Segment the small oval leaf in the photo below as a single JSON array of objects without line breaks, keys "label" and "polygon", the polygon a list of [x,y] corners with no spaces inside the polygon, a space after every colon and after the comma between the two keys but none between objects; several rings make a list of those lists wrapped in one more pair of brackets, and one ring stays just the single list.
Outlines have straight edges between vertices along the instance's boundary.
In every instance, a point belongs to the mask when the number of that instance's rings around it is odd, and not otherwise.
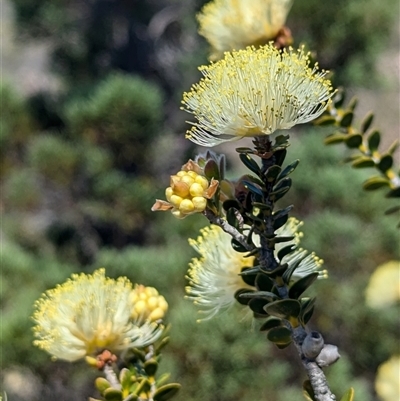
[{"label": "small oval leaf", "polygon": [[374,167],[375,165],[375,163],[372,158],[368,157],[360,156],[362,157],[357,157],[352,163],[352,167],[355,168],[363,168]]},{"label": "small oval leaf", "polygon": [[180,384],[176,383],[170,383],[160,387],[159,387],[153,397],[153,401],[166,401],[170,399],[180,390],[181,386]]},{"label": "small oval leaf", "polygon": [[390,154],[387,154],[383,155],[378,165],[379,170],[383,172],[384,173],[388,170],[393,166],[393,158]]},{"label": "small oval leaf", "polygon": [[363,139],[361,135],[359,134],[355,134],[351,135],[348,135],[348,136],[345,142],[346,142],[347,147],[352,148],[358,148],[362,143]]},{"label": "small oval leaf", "polygon": [[292,339],[292,332],[287,327],[283,326],[278,326],[280,327],[276,327],[272,328],[268,331],[267,338],[272,342],[278,345],[286,345],[291,343]]},{"label": "small oval leaf", "polygon": [[314,123],[315,125],[322,126],[332,125],[335,124],[336,120],[335,118],[329,115],[325,115],[317,119]]},{"label": "small oval leaf", "polygon": [[240,159],[244,165],[248,168],[253,172],[258,175],[260,172],[260,168],[256,161],[252,159],[249,155],[244,153],[240,153],[239,155]]},{"label": "small oval leaf", "polygon": [[361,132],[364,133],[369,129],[372,123],[374,116],[373,112],[371,110],[364,118],[361,125]]},{"label": "small oval leaf", "polygon": [[341,399],[340,401],[353,401],[355,393],[353,388],[349,388],[351,389],[348,389]]},{"label": "small oval leaf", "polygon": [[249,301],[248,305],[252,311],[259,315],[267,316],[268,314],[264,309],[264,308],[268,303],[268,301],[264,299],[258,299],[256,298]]},{"label": "small oval leaf", "polygon": [[280,326],[282,326],[282,320],[274,317],[271,317],[267,319],[260,328],[260,331],[267,331],[273,328]]},{"label": "small oval leaf", "polygon": [[343,127],[350,127],[352,123],[354,115],[355,114],[351,111],[346,111],[342,117],[340,121],[340,125]]},{"label": "small oval leaf", "polygon": [[370,178],[363,183],[363,188],[366,190],[374,190],[387,186],[389,186],[389,181],[385,178],[379,176],[375,176]]},{"label": "small oval leaf", "polygon": [[288,319],[289,317],[293,317],[297,318],[299,315],[301,307],[299,301],[292,299],[285,299],[283,300],[279,300],[265,305],[264,309],[267,313],[271,315],[279,318]]},{"label": "small oval leaf", "polygon": [[274,166],[269,167],[265,173],[266,174],[264,174],[267,179],[268,182],[272,182],[277,178],[281,171],[281,167],[277,165],[272,165]]},{"label": "small oval leaf", "polygon": [[254,194],[255,194],[262,197],[263,196],[263,192],[261,187],[258,185],[249,181],[245,181],[244,179],[243,184],[248,190]]},{"label": "small oval leaf", "polygon": [[319,274],[318,272],[315,272],[303,277],[297,281],[290,287],[289,292],[289,297],[295,299],[299,298],[300,295],[318,278]]},{"label": "small oval leaf", "polygon": [[368,141],[369,149],[372,153],[378,149],[380,142],[380,133],[378,130],[374,130],[368,137]]},{"label": "small oval leaf", "polygon": [[328,145],[340,143],[346,140],[347,136],[348,135],[338,132],[337,132],[327,136],[324,141],[325,145]]},{"label": "small oval leaf", "polygon": [[293,172],[296,168],[300,162],[300,160],[298,159],[296,160],[284,168],[279,175],[278,174],[277,180],[284,178]]}]

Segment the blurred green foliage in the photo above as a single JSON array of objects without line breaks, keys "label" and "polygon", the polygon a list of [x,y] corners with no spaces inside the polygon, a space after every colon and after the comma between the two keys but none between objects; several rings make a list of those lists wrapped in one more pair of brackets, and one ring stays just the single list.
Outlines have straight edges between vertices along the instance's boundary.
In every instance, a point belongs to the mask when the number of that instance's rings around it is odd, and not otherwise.
[{"label": "blurred green foliage", "polygon": [[[61,93],[40,93],[23,100],[9,85],[1,84],[2,106],[0,142],[2,206],[2,281],[0,302],[2,311],[1,379],[5,379],[10,369],[23,367],[31,370],[40,383],[41,391],[27,399],[9,391],[9,399],[20,401],[85,399],[92,394],[92,379],[83,365],[49,361],[50,357],[32,346],[31,322],[32,304],[43,291],[65,280],[72,272],[93,270],[104,265],[109,276],[127,275],[133,282],[157,287],[170,304],[171,344],[165,348],[161,369],[172,372],[171,378],[184,386],[176,400],[236,401],[258,399],[273,401],[302,401],[300,386],[305,377],[293,349],[277,350],[257,331],[257,326],[243,316],[239,307],[210,321],[197,324],[195,307],[183,297],[187,264],[193,254],[187,243],[188,236],[195,238],[206,221],[199,215],[178,222],[169,214],[151,214],[150,208],[156,197],[162,198],[169,174],[186,161],[188,146],[171,132],[183,132],[183,117],[178,105],[182,89],[187,89],[196,75],[196,66],[206,61],[206,45],[196,34],[195,13],[205,1],[178,2],[117,1],[79,2],[14,0],[21,39],[47,37],[54,43],[53,60],[66,85]],[[366,308],[363,294],[369,274],[382,262],[400,257],[395,224],[382,213],[389,206],[379,193],[365,194],[360,185],[367,173],[340,167],[343,155],[338,150],[323,147],[323,131],[306,128],[292,135],[293,142],[286,160],[302,159],[293,176],[294,186],[284,200],[295,205],[293,215],[305,220],[302,245],[324,259],[331,278],[317,283],[313,291],[318,297],[315,314],[310,323],[326,335],[326,341],[339,346],[342,359],[327,371],[333,390],[340,395],[351,386],[356,387],[356,401],[375,400],[372,388],[376,367],[396,350],[398,305],[377,313]],[[393,16],[394,0],[383,6],[375,0],[326,3],[322,6],[314,1],[295,2],[288,22],[297,41],[304,40],[310,49],[315,49],[323,66],[335,70],[338,82],[353,82],[354,74],[369,73],[378,57],[377,49],[388,37]],[[158,37],[151,36],[147,30],[150,20],[167,5],[177,7],[176,16]]]}]

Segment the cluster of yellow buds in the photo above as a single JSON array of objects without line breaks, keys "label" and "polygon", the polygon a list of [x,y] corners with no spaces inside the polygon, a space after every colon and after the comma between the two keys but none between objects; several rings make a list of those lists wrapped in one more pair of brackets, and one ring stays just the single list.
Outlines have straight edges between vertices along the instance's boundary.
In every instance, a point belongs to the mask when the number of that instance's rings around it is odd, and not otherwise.
[{"label": "cluster of yellow buds", "polygon": [[163,296],[159,294],[155,288],[151,287],[147,287],[143,285],[136,285],[131,293],[131,299],[133,306],[131,313],[131,317],[136,321],[148,321],[153,322],[163,318],[168,308],[168,304]]},{"label": "cluster of yellow buds", "polygon": [[202,173],[202,170],[198,164],[191,160],[188,161],[177,174],[171,176],[170,181],[170,185],[165,192],[167,201],[157,199],[151,210],[154,211],[160,210],[163,211],[170,210],[175,217],[182,219],[189,215],[202,212],[206,209],[207,203],[207,199],[211,199],[217,190],[218,184],[217,180],[211,179],[211,183]]}]

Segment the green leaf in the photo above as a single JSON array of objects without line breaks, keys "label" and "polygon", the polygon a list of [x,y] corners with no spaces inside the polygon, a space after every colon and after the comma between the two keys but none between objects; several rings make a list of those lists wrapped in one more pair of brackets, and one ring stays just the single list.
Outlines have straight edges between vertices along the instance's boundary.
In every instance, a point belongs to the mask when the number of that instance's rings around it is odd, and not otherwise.
[{"label": "green leaf", "polygon": [[397,206],[394,206],[390,208],[385,211],[385,215],[387,215],[395,213],[399,211],[400,211],[400,205],[395,205]]},{"label": "green leaf", "polygon": [[303,277],[297,281],[290,287],[289,292],[289,297],[295,299],[299,298],[300,295],[318,278],[319,274],[320,273],[316,272]]},{"label": "green leaf", "polygon": [[346,98],[346,95],[342,88],[339,88],[337,92],[332,99],[335,106],[335,108],[340,108],[343,104]]},{"label": "green leaf", "polygon": [[273,328],[280,326],[282,326],[282,320],[274,317],[269,317],[262,325],[260,328],[260,331],[267,331]]},{"label": "green leaf", "polygon": [[284,168],[277,178],[278,181],[284,178],[292,173],[296,168],[300,162],[299,158]]},{"label": "green leaf", "polygon": [[393,154],[397,149],[398,148],[400,143],[399,144],[399,140],[395,140],[390,146],[387,152],[389,154],[393,155]]},{"label": "green leaf", "polygon": [[264,195],[261,187],[260,186],[249,181],[243,180],[243,185],[252,193],[262,197]]},{"label": "green leaf", "polygon": [[274,284],[273,280],[267,275],[263,273],[260,273],[256,275],[255,286],[259,291],[272,291]]},{"label": "green leaf", "polygon": [[240,159],[244,165],[257,175],[260,174],[260,168],[256,161],[252,159],[249,155],[244,153],[240,153],[239,155]]},{"label": "green leaf", "polygon": [[222,205],[223,209],[226,211],[230,209],[230,208],[234,208],[238,210],[240,210],[241,207],[239,202],[237,200],[233,199],[229,199],[225,201],[224,201]]},{"label": "green leaf", "polygon": [[361,124],[361,132],[364,133],[369,129],[372,123],[374,116],[373,112],[370,111],[364,118]]},{"label": "green leaf", "polygon": [[254,153],[254,149],[247,147],[239,147],[235,149],[237,151],[235,152],[242,153],[249,153],[253,154]]},{"label": "green leaf", "polygon": [[340,121],[340,125],[343,127],[350,127],[352,123],[354,115],[355,114],[351,111],[346,111],[342,117]]},{"label": "green leaf", "polygon": [[287,213],[286,215],[282,215],[275,219],[274,218],[273,225],[274,230],[276,230],[282,227],[287,222],[289,217]]},{"label": "green leaf", "polygon": [[363,139],[361,135],[359,134],[354,134],[352,135],[348,135],[348,136],[345,142],[347,147],[350,148],[358,148],[362,143]]},{"label": "green leaf", "polygon": [[278,251],[277,257],[279,261],[283,261],[281,260],[287,255],[294,251],[297,248],[296,245],[292,244],[287,246],[286,246]]},{"label": "green leaf", "polygon": [[301,308],[299,300],[289,299],[285,299],[269,303],[269,304],[265,305],[264,310],[270,315],[280,318],[284,319],[288,319],[289,317],[293,317],[298,318]]},{"label": "green leaf", "polygon": [[389,183],[388,179],[379,176],[375,176],[370,178],[363,183],[363,188],[366,190],[371,191],[369,190],[374,190],[387,186],[389,186],[390,183]]},{"label": "green leaf", "polygon": [[384,173],[388,170],[393,166],[393,158],[390,154],[387,154],[383,155],[378,165],[379,170],[383,172]]},{"label": "green leaf", "polygon": [[235,298],[240,304],[245,305],[247,306],[249,303],[251,298],[247,297],[242,297],[243,294],[249,294],[251,290],[247,289],[240,289],[236,291],[234,295]]},{"label": "green leaf", "polygon": [[273,192],[272,190],[271,194],[280,190],[283,188],[288,188],[289,190],[292,184],[292,180],[290,177],[286,177],[281,180],[273,187]]},{"label": "green leaf", "polygon": [[232,248],[237,252],[242,253],[248,252],[247,248],[245,247],[240,243],[237,240],[233,239],[231,241]]},{"label": "green leaf", "polygon": [[209,159],[206,163],[204,167],[204,172],[205,176],[209,179],[213,178],[217,180],[220,180],[220,175],[218,165],[215,160]]},{"label": "green leaf", "polygon": [[314,298],[303,298],[300,300],[301,304],[301,309],[299,317],[299,318],[305,325],[309,321],[312,316],[314,309],[314,305],[316,301],[316,297],[312,297]]},{"label": "green leaf", "polygon": [[337,120],[333,117],[329,115],[325,115],[319,118],[315,121],[314,122],[315,125],[322,126],[334,125],[336,121]]},{"label": "green leaf", "polygon": [[306,325],[308,323],[312,316],[314,312],[314,306],[313,306],[306,312],[305,312],[301,319],[304,325]]},{"label": "green leaf", "polygon": [[281,147],[285,147],[289,146],[289,142],[288,141],[290,137],[289,135],[277,135],[275,139],[275,143],[272,147],[273,149]]},{"label": "green leaf", "polygon": [[290,189],[290,187],[283,187],[281,188],[273,191],[269,194],[271,199],[275,201],[276,201],[283,197]]},{"label": "green leaf", "polygon": [[268,300],[256,298],[251,300],[250,301],[248,304],[249,308],[254,312],[259,315],[267,316],[268,315],[264,309],[264,307],[268,304]]},{"label": "green leaf", "polygon": [[275,156],[276,164],[281,167],[285,159],[287,152],[287,150],[285,149],[280,149],[279,151],[275,151]]},{"label": "green leaf", "polygon": [[311,384],[309,380],[306,380],[303,384],[303,394],[307,401],[315,401],[315,396],[314,391]]},{"label": "green leaf", "polygon": [[109,388],[104,391],[103,395],[106,401],[121,401],[123,400],[123,396],[122,391],[114,388]]},{"label": "green leaf", "polygon": [[144,363],[144,369],[148,376],[154,376],[158,368],[158,362],[153,358],[148,360]]},{"label": "green leaf", "polygon": [[101,394],[107,389],[111,387],[111,385],[109,381],[102,377],[98,377],[95,381],[95,386]]},{"label": "green leaf", "polygon": [[352,111],[354,111],[354,110],[358,103],[358,101],[357,97],[353,97],[349,102],[349,104],[347,106],[348,109]]},{"label": "green leaf", "polygon": [[355,168],[363,168],[374,167],[375,165],[375,163],[372,158],[363,156],[361,156],[354,159],[354,161],[352,163],[352,167]]},{"label": "green leaf", "polygon": [[351,389],[348,389],[341,399],[340,401],[353,401],[355,393],[353,388],[349,388]]},{"label": "green leaf", "polygon": [[374,130],[368,137],[368,142],[369,150],[372,152],[376,151],[378,149],[380,142],[380,138],[381,136],[379,131],[378,130]]},{"label": "green leaf", "polygon": [[239,298],[245,299],[249,299],[258,298],[265,299],[269,301],[274,301],[278,299],[279,297],[275,294],[271,292],[267,291],[258,291],[252,292],[246,291],[248,292],[243,292],[239,294]]},{"label": "green leaf", "polygon": [[232,207],[228,209],[226,213],[226,217],[227,221],[229,224],[237,229],[240,225],[237,215],[238,211],[236,208]]},{"label": "green leaf", "polygon": [[269,167],[265,173],[264,174],[267,179],[268,182],[272,182],[276,180],[278,176],[281,171],[281,167],[277,165],[272,165],[274,166]]},{"label": "green leaf", "polygon": [[303,259],[298,259],[296,262],[292,263],[291,268],[286,270],[282,277],[285,283],[288,284],[289,284],[291,277],[293,273],[298,266],[302,260]]},{"label": "green leaf", "polygon": [[122,368],[119,375],[119,380],[123,389],[128,388],[131,386],[132,382],[132,378],[133,374],[126,368]]},{"label": "green leaf", "polygon": [[397,187],[397,188],[390,190],[385,196],[389,198],[396,198],[400,197],[400,187]]},{"label": "green leaf", "polygon": [[169,384],[159,387],[153,397],[153,401],[166,401],[170,399],[180,390],[181,386],[180,384],[176,383],[169,383]]},{"label": "green leaf", "polygon": [[331,134],[326,137],[324,141],[325,145],[328,145],[340,143],[346,140],[347,136],[348,135],[338,132],[334,132],[336,133]]},{"label": "green leaf", "polygon": [[272,342],[278,345],[286,345],[291,343],[292,339],[292,334],[291,330],[284,326],[278,326],[280,327],[276,327],[272,328],[268,331],[267,338]]}]

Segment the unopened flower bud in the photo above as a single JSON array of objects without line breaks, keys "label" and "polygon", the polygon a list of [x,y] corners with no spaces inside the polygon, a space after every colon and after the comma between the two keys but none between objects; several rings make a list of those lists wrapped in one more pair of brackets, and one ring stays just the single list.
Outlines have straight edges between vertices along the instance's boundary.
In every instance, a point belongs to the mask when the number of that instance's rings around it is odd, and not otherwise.
[{"label": "unopened flower bud", "polygon": [[147,320],[153,322],[163,318],[165,314],[168,309],[168,305],[164,297],[160,295],[156,289],[152,287],[146,287],[142,285],[136,285],[133,291],[131,297],[135,300],[133,309],[131,313],[133,319],[137,319],[143,321]]},{"label": "unopened flower bud", "polygon": [[320,353],[324,346],[324,341],[322,336],[319,332],[315,331],[311,331],[313,332],[308,333],[303,342],[302,347],[302,351],[305,357],[309,359],[313,359],[317,357]]},{"label": "unopened flower bud", "polygon": [[188,199],[183,199],[179,206],[179,210],[183,213],[185,214],[189,214],[193,212],[195,209],[195,207],[192,201]]},{"label": "unopened flower bud", "polygon": [[207,203],[207,199],[206,199],[203,197],[194,197],[192,200],[194,207],[197,212],[201,212],[205,210]]},{"label": "unopened flower bud", "polygon": [[319,354],[315,359],[316,363],[321,367],[324,367],[329,366],[336,362],[340,357],[337,346],[329,344],[326,344],[323,348]]},{"label": "unopened flower bud", "polygon": [[165,194],[167,201],[157,200],[153,206],[152,211],[158,210],[163,211],[170,210],[174,216],[180,219],[194,213],[200,213],[204,211],[207,205],[207,200],[212,198],[215,194],[220,183],[212,178],[210,182],[203,174],[203,171],[198,164],[191,160],[184,165],[180,171],[170,177],[170,186],[165,190]]},{"label": "unopened flower bud", "polygon": [[194,197],[199,197],[203,195],[204,191],[204,189],[201,184],[194,182],[190,187],[190,195]]}]

